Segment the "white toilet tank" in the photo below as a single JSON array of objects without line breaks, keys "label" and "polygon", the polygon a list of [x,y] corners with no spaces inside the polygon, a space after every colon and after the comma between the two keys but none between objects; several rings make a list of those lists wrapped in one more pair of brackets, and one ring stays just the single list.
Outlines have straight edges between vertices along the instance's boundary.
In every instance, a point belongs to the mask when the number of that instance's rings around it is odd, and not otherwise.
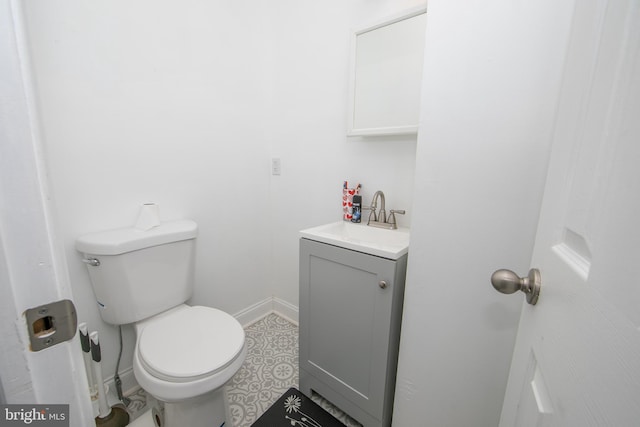
[{"label": "white toilet tank", "polygon": [[76,242],[76,249],[84,254],[84,261],[87,265],[100,313],[105,322],[116,325],[131,323],[147,318],[183,303],[192,295],[195,254],[195,239],[197,235],[197,224],[189,220],[165,222],[152,229],[144,231],[133,228],[125,228],[89,234],[78,238]]}]

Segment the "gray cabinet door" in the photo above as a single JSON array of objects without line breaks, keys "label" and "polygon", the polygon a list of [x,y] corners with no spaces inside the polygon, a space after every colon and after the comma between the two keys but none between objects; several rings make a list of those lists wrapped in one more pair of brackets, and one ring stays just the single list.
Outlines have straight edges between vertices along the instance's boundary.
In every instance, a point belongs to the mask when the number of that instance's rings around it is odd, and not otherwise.
[{"label": "gray cabinet door", "polygon": [[[300,257],[300,361],[301,375],[309,374],[360,408],[379,420],[386,418],[383,413],[391,410],[389,397],[393,392],[397,346],[404,281],[404,268],[401,273],[402,278],[398,280],[397,261],[391,260],[301,238]],[[333,396],[324,396],[331,401]]]}]

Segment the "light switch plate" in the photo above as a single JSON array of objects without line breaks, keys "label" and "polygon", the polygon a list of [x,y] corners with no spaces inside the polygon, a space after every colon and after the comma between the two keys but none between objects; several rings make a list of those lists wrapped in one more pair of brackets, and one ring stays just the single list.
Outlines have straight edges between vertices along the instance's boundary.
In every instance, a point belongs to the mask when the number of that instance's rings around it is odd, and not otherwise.
[{"label": "light switch plate", "polygon": [[273,157],[271,160],[271,171],[272,175],[281,175],[281,159],[278,157]]}]

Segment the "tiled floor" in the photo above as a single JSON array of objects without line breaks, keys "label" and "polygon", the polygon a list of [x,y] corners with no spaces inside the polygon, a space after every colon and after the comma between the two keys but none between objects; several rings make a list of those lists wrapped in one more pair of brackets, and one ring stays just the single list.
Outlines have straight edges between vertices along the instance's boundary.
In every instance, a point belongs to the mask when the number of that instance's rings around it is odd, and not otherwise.
[{"label": "tiled floor", "polygon": [[[298,326],[275,314],[270,314],[245,328],[247,346],[247,356],[243,365],[227,386],[226,390],[229,400],[231,414],[233,427],[249,427],[255,421],[286,391],[291,387],[298,387]],[[322,407],[349,427],[360,427],[362,426],[319,396],[315,395],[311,398]],[[144,391],[131,395],[132,401],[128,409],[138,411],[144,410]]]},{"label": "tiled floor", "polygon": [[233,426],[238,427],[249,427],[274,402],[286,391],[291,387],[298,387],[298,327],[276,314],[271,314],[245,328],[247,347],[247,356],[243,365],[227,386],[227,392],[229,400]]}]

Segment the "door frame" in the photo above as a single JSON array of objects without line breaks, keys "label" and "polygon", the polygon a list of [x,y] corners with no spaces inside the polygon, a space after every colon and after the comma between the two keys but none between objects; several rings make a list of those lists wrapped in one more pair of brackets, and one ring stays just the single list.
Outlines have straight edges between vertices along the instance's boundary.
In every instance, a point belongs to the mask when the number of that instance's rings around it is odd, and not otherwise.
[{"label": "door frame", "polygon": [[4,64],[0,71],[0,138],[0,253],[0,317],[4,351],[0,353],[0,375],[3,398],[7,403],[46,404],[69,404],[71,425],[80,427],[93,424],[93,409],[86,388],[87,382],[82,353],[76,338],[37,352],[30,351],[27,327],[24,313],[26,309],[62,299],[73,299],[61,242],[55,234],[51,192],[48,186],[32,76],[22,8],[20,0],[0,0],[0,60]]}]

